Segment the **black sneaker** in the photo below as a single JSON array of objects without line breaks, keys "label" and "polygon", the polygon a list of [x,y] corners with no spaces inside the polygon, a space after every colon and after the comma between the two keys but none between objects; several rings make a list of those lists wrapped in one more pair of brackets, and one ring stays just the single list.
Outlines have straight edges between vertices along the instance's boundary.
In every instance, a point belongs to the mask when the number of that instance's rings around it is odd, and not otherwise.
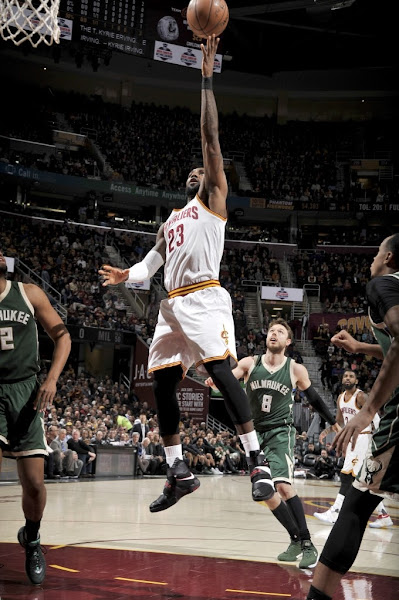
[{"label": "black sneaker", "polygon": [[275,491],[274,485],[272,481],[270,468],[263,452],[259,451],[251,451],[249,457],[247,457],[247,461],[250,471],[250,476],[252,484],[252,496],[253,500],[258,502],[268,500],[274,495]]},{"label": "black sneaker", "polygon": [[158,512],[166,509],[177,503],[182,497],[195,491],[200,485],[199,479],[193,475],[184,461],[178,458],[176,458],[172,467],[167,469],[167,479],[162,493],[155,501],[151,503],[149,508],[151,512]]},{"label": "black sneaker", "polygon": [[45,577],[46,569],[46,563],[40,543],[40,537],[35,541],[31,542],[27,542],[25,538],[25,527],[21,527],[18,532],[18,541],[21,546],[25,548],[26,556],[25,567],[26,573],[31,583],[38,585],[42,583]]}]

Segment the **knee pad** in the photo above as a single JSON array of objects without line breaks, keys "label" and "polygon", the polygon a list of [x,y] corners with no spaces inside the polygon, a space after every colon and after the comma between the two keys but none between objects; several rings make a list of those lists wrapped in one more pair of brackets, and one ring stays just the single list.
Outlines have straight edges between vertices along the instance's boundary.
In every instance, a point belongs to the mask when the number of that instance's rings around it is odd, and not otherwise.
[{"label": "knee pad", "polygon": [[275,490],[273,482],[271,478],[270,468],[265,466],[257,466],[252,472],[250,476],[251,481],[252,485],[252,497],[254,501],[266,501],[271,499],[275,495]]}]

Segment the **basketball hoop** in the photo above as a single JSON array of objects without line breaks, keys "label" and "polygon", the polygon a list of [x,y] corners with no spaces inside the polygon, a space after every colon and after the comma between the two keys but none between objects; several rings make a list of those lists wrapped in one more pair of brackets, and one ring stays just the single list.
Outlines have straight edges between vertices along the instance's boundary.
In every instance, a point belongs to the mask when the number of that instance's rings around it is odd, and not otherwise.
[{"label": "basketball hoop", "polygon": [[35,47],[42,42],[49,46],[54,42],[58,44],[60,40],[60,29],[58,23],[58,13],[60,0],[0,0],[0,32],[1,36],[5,41],[10,40],[17,46],[27,40]]}]

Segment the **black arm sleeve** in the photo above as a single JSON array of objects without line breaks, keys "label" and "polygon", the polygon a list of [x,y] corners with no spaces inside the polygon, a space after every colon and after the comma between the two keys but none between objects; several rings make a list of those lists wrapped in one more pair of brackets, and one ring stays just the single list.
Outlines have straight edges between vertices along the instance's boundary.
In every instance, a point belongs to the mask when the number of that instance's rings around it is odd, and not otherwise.
[{"label": "black arm sleeve", "polygon": [[322,399],[312,385],[304,391],[305,396],[313,408],[319,413],[323,420],[327,421],[331,425],[335,425],[336,421],[335,417],[331,414],[326,405]]}]

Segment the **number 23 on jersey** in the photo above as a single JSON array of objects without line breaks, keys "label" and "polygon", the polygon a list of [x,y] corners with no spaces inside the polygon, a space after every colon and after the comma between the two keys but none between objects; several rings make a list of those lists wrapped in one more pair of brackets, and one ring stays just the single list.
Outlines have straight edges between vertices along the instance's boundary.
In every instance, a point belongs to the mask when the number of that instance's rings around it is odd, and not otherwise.
[{"label": "number 23 on jersey", "polygon": [[168,248],[170,254],[175,248],[181,246],[184,242],[184,224],[178,224],[176,229],[172,228],[168,230]]}]

